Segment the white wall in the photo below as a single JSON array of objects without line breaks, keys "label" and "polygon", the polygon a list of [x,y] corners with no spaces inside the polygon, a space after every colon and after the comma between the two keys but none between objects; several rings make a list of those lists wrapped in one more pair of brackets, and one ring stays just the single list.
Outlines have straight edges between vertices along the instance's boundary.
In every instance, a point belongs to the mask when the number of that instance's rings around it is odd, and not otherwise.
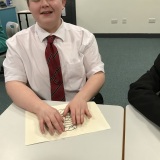
[{"label": "white wall", "polygon": [[[85,27],[91,31],[95,33],[160,33],[160,0],[95,0],[78,0],[76,1],[77,11],[77,24]],[[148,23],[148,18],[156,18],[156,23]],[[111,24],[111,19],[115,19],[119,20],[117,24]],[[126,24],[122,24],[123,17],[124,18],[128,19]]]},{"label": "white wall", "polygon": [[[90,30],[91,32],[96,33],[160,33],[160,0],[76,0],[77,23],[77,25],[78,25],[82,26]],[[13,4],[17,6],[17,11],[24,10],[28,9],[27,6],[26,0],[13,0]],[[154,23],[149,23],[149,18],[155,18],[156,22]],[[110,20],[114,19],[118,21],[116,24],[112,24]],[[29,24],[31,24],[35,23],[31,15],[30,18],[31,23]],[[127,23],[123,25],[122,21],[123,19],[127,19]],[[25,25],[24,21],[23,19],[23,24],[25,28]]]}]

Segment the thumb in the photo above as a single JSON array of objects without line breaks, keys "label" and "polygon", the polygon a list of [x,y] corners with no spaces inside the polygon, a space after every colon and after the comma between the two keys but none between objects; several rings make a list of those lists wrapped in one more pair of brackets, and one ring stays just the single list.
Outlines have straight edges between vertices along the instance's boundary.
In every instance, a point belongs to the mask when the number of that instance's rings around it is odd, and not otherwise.
[{"label": "thumb", "polygon": [[92,117],[91,112],[90,114],[88,107],[85,112],[86,116],[89,118],[91,118]]},{"label": "thumb", "polygon": [[64,118],[65,117],[69,111],[69,105],[67,105],[63,113]]}]

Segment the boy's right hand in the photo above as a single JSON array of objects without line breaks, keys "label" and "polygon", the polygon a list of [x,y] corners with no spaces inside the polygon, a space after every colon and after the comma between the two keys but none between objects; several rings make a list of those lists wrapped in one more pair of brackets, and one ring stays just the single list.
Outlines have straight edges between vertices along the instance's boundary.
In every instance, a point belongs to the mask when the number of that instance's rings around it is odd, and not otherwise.
[{"label": "boy's right hand", "polygon": [[63,123],[64,122],[63,118],[58,111],[54,108],[50,106],[42,106],[37,112],[36,114],[39,120],[39,123],[40,129],[43,135],[45,133],[45,129],[47,129],[50,134],[53,135],[55,132],[56,131],[60,134],[65,131]]}]

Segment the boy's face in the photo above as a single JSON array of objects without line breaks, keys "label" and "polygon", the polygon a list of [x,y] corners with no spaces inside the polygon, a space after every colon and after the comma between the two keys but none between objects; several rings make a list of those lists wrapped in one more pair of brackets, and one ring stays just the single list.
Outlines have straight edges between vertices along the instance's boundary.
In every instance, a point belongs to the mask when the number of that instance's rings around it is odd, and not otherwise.
[{"label": "boy's face", "polygon": [[49,27],[59,27],[59,26],[61,22],[61,13],[63,8],[64,8],[66,1],[67,0],[29,0],[28,7],[36,21],[41,27],[45,29]]}]

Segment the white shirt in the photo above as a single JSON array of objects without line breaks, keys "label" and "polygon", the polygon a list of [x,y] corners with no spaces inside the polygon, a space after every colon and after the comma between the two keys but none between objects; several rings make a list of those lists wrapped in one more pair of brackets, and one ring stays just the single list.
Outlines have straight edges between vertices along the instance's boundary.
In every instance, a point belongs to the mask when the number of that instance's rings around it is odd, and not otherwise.
[{"label": "white shirt", "polygon": [[[29,86],[37,95],[43,99],[49,100],[51,99],[50,88],[49,72],[48,67],[45,56],[45,49],[47,44],[46,39],[50,34],[38,26],[37,22],[36,24],[27,29],[21,31],[9,39],[7,41],[8,50],[3,64],[4,66],[5,82],[14,80],[23,82],[29,85]],[[66,101],[70,101],[80,89],[84,86],[86,82],[86,78],[88,78],[97,72],[101,71],[104,72],[104,64],[101,60],[101,57],[99,53],[97,43],[94,35],[85,29],[81,27],[66,23],[62,21],[62,24],[54,34],[56,37],[54,43],[58,50],[60,60],[63,79]]]}]

